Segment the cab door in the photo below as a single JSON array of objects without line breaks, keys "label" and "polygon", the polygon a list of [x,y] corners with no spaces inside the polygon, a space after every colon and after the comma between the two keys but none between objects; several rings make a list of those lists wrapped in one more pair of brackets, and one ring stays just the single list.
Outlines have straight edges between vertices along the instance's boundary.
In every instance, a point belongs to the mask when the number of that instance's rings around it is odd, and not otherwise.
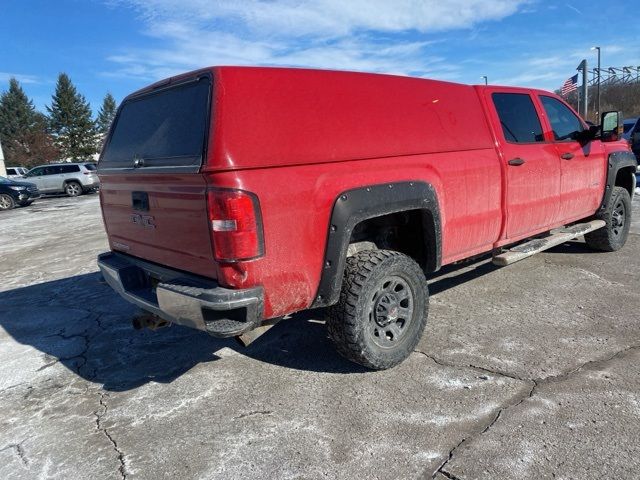
[{"label": "cab door", "polygon": [[39,191],[44,192],[46,191],[44,179],[44,172],[46,167],[36,167],[29,171],[27,175],[25,175],[25,179],[29,182],[33,183],[37,186]]},{"label": "cab door", "polygon": [[570,107],[556,97],[549,95],[539,95],[539,99],[545,113],[547,123],[546,127],[553,137],[555,149],[560,162],[560,176],[561,180],[560,207],[558,222],[571,222],[592,215],[597,209],[602,199],[603,184],[606,180],[605,155],[603,146],[600,141],[578,141],[580,133],[586,130],[586,126]]},{"label": "cab door", "polygon": [[496,136],[502,156],[505,193],[504,197],[506,222],[505,231],[506,238],[516,240],[541,231],[556,221],[559,212],[560,184],[560,161],[554,144],[547,141],[544,135],[538,107],[529,92],[515,89],[488,89],[491,97],[487,99],[493,107],[495,131]]},{"label": "cab door", "polygon": [[62,186],[63,180],[61,172],[61,166],[52,165],[45,167],[44,173],[42,177],[45,190],[51,192],[55,192],[62,191]]}]

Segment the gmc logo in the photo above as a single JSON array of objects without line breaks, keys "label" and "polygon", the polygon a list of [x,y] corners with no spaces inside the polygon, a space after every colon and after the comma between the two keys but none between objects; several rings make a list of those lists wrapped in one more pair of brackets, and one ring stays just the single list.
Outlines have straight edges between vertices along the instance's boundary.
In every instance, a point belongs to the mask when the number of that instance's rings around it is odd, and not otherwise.
[{"label": "gmc logo", "polygon": [[156,228],[154,221],[154,217],[149,215],[131,214],[131,221],[135,224],[141,226],[145,228]]}]

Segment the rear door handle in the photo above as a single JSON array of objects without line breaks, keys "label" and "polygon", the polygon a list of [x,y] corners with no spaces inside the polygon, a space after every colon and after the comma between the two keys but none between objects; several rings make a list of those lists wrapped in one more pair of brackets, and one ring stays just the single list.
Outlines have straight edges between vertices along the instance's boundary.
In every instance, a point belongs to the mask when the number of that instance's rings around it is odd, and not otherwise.
[{"label": "rear door handle", "polygon": [[508,164],[512,166],[519,166],[524,164],[525,162],[525,160],[521,158],[517,157],[518,158],[514,158],[508,161]]},{"label": "rear door handle", "polygon": [[570,159],[574,158],[574,154],[567,152],[568,153],[563,153],[561,156],[561,158],[567,160],[572,160]]}]

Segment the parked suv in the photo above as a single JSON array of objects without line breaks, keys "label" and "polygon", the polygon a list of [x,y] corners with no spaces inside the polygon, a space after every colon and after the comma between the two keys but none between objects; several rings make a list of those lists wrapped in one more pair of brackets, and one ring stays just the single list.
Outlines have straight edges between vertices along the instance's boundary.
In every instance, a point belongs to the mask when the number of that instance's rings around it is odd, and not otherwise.
[{"label": "parked suv", "polygon": [[199,329],[221,337],[236,336],[249,341],[279,318],[309,308],[328,307],[328,332],[342,356],[369,368],[380,369],[396,365],[413,351],[426,325],[429,299],[426,277],[444,265],[494,252],[494,263],[505,265],[583,234],[588,248],[612,252],[623,247],[628,236],[637,162],[626,141],[618,140],[623,128],[620,112],[603,112],[600,127],[589,127],[561,97],[549,92],[527,88],[469,85],[398,76],[300,69],[214,67],[161,81],[127,97],[120,106],[97,167],[102,182],[101,205],[111,250],[97,260],[106,281],[127,300],[156,315],[144,320],[157,327],[157,318]]},{"label": "parked suv", "polygon": [[6,178],[12,179],[13,178],[22,178],[28,171],[28,169],[24,167],[6,167],[6,171],[7,173]]},{"label": "parked suv", "polygon": [[0,177],[0,210],[9,210],[13,208],[17,205],[24,206],[30,205],[36,199],[40,196],[37,187],[32,183],[31,183]]},{"label": "parked suv", "polygon": [[640,160],[640,117],[636,118],[630,118],[624,120],[624,129],[623,138],[628,141],[636,157]]},{"label": "parked suv", "polygon": [[29,182],[36,184],[41,193],[45,194],[65,193],[69,196],[77,196],[90,191],[98,189],[100,184],[96,171],[96,165],[93,163],[65,163],[40,166],[31,169],[25,176]]}]

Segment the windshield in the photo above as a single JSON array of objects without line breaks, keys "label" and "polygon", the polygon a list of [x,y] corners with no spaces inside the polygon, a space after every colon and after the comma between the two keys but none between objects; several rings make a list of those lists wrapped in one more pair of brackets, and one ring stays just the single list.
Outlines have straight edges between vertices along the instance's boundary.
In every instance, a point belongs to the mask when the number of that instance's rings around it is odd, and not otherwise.
[{"label": "windshield", "polygon": [[96,169],[96,165],[93,163],[87,163],[89,164],[84,164],[84,166],[87,170],[91,171],[95,171]]},{"label": "windshield", "polygon": [[167,168],[184,167],[197,170],[201,164],[208,116],[211,80],[208,76],[199,79],[125,101],[118,114],[111,134],[99,164],[99,169],[143,167],[154,167]]},{"label": "windshield", "polygon": [[633,122],[624,122],[623,126],[624,132],[624,133],[628,133],[631,129],[635,123],[635,121]]}]

